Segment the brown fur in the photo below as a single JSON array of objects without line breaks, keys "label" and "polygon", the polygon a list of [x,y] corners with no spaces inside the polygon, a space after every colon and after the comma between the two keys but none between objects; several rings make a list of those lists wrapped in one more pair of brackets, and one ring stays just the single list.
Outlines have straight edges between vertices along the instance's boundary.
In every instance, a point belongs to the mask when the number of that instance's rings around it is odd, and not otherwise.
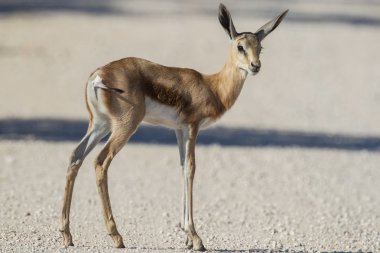
[{"label": "brown fur", "polygon": [[[86,104],[90,115],[88,131],[71,155],[70,162],[67,172],[61,223],[65,246],[73,245],[69,225],[70,208],[75,178],[84,159],[100,140],[111,132],[110,136],[105,146],[95,160],[96,181],[103,209],[103,215],[107,230],[113,240],[116,247],[124,247],[123,240],[117,229],[112,213],[107,184],[107,173],[111,161],[136,130],[146,114],[145,101],[147,97],[158,103],[174,108],[179,117],[175,130],[179,148],[181,165],[183,169],[184,188],[182,226],[187,235],[186,246],[191,249],[205,251],[201,238],[196,233],[193,217],[193,181],[195,173],[195,144],[199,129],[205,120],[215,121],[232,107],[240,93],[248,72],[254,74],[258,72],[260,68],[259,56],[261,48],[261,41],[268,34],[276,28],[287,12],[285,12],[259,29],[258,33],[237,33],[228,10],[221,3],[219,14],[219,20],[231,39],[231,44],[228,58],[222,70],[214,75],[204,75],[192,69],[169,67],[164,66],[139,58],[125,58],[110,63],[98,69],[90,76],[86,90]],[[171,114],[171,110],[164,108],[156,117],[165,117],[164,113]],[[97,76],[101,77],[101,85],[93,81]],[[104,89],[99,94],[96,89]],[[168,125],[172,124],[169,118]]]},{"label": "brown fur", "polygon": [[[138,104],[142,97],[147,96],[160,103],[170,106],[175,107],[178,112],[183,123],[187,123],[198,122],[205,118],[217,119],[228,109],[219,98],[218,93],[218,88],[210,78],[192,69],[169,67],[164,66],[139,58],[126,58],[112,62],[98,69],[92,76],[99,75],[103,80],[104,84],[112,88],[117,88],[124,91],[121,96]],[[106,96],[107,106],[111,111],[116,110],[111,103],[113,92]]]}]

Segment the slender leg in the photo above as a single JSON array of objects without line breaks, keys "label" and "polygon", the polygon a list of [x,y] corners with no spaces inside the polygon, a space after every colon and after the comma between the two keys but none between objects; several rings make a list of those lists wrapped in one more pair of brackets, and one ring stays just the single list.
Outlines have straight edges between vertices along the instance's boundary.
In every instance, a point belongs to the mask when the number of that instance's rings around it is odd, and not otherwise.
[{"label": "slender leg", "polygon": [[186,187],[187,203],[186,207],[187,223],[185,219],[185,230],[188,234],[187,243],[188,247],[192,246],[194,250],[202,251],[206,250],[203,244],[201,239],[196,232],[193,219],[193,199],[192,195],[193,191],[193,182],[195,171],[195,144],[198,132],[198,127],[195,125],[189,125],[183,135],[184,140],[186,149],[185,162],[185,168],[184,173],[186,180]]},{"label": "slender leg", "polygon": [[61,223],[61,231],[64,238],[64,242],[65,246],[73,246],[72,239],[69,226],[70,220],[69,216],[72,197],[72,194],[76,176],[83,161],[88,154],[96,145],[103,137],[109,133],[109,129],[107,125],[100,125],[94,124],[93,129],[89,128],[89,130],[85,136],[73,152],[71,156],[70,163],[68,167],[66,178],[66,183],[64,195],[64,201],[62,210]]},{"label": "slender leg", "polygon": [[188,249],[192,249],[193,247],[193,241],[191,237],[190,237],[188,233],[189,221],[189,197],[188,192],[186,170],[187,172],[186,162],[187,157],[186,148],[187,142],[189,139],[189,129],[187,126],[181,131],[182,135],[182,139],[181,137],[182,142],[183,162],[184,163],[182,168],[183,168],[182,172],[183,176],[183,223],[183,229],[187,234],[186,240],[185,244]]},{"label": "slender leg", "polygon": [[187,203],[186,196],[186,184],[184,174],[185,151],[185,148],[183,140],[183,133],[182,129],[176,129],[175,131],[178,145],[180,157],[180,162],[183,181],[182,203],[182,213],[180,223],[180,227],[183,231],[185,228],[185,216],[187,220],[186,213],[186,201]]},{"label": "slender leg", "polygon": [[117,229],[115,221],[112,212],[110,200],[108,191],[108,187],[107,174],[108,168],[113,158],[121,149],[130,137],[134,132],[136,128],[130,129],[126,126],[121,126],[113,131],[107,143],[103,149],[98,156],[95,162],[95,167],[97,186],[101,201],[103,210],[103,214],[106,226],[108,233],[114,241],[114,246],[117,248],[124,248],[123,240]]}]

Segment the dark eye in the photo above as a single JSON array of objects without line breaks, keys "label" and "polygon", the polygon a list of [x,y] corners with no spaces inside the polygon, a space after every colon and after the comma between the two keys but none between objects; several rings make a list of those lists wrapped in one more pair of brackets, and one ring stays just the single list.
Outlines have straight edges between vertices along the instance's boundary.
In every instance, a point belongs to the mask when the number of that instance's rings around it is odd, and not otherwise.
[{"label": "dark eye", "polygon": [[237,48],[239,52],[244,53],[245,52],[243,46],[239,45],[238,44]]}]

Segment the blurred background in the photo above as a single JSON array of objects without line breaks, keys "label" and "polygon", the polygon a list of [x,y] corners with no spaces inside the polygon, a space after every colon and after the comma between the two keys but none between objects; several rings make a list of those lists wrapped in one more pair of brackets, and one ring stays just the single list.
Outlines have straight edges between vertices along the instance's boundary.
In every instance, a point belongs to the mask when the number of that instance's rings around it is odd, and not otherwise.
[{"label": "blurred background", "polygon": [[[265,252],[269,250],[303,252],[373,252],[380,251],[379,181],[380,177],[380,0],[223,0],[231,13],[238,32],[254,31],[286,9],[291,10],[279,27],[263,41],[262,67],[259,75],[247,78],[241,94],[233,108],[217,123],[204,131],[199,138],[197,179],[195,189],[196,223],[207,247],[217,252]],[[214,73],[221,69],[227,57],[229,41],[217,18],[219,1],[207,0],[181,1],[123,0],[0,0],[0,159],[3,163],[0,173],[0,202],[5,204],[0,210],[0,251],[15,252],[66,251],[57,232],[66,168],[70,152],[86,131],[88,116],[84,100],[84,88],[89,74],[98,67],[111,61],[130,56],[141,57],[164,65],[193,68],[203,73]],[[174,132],[144,124],[132,139],[132,144],[113,162],[110,189],[115,214],[129,250],[166,252],[183,250],[184,237],[174,224],[179,220],[181,180],[178,168],[178,157]],[[112,252],[101,216],[93,170],[85,168],[78,177],[73,205],[73,219],[74,243],[78,241],[78,250]],[[91,167],[98,148],[83,166]]]},{"label": "blurred background", "polygon": [[[2,70],[0,119],[3,125],[5,119],[22,119],[45,118],[87,120],[87,114],[84,102],[84,86],[89,75],[96,68],[114,60],[129,56],[141,57],[164,65],[194,68],[203,73],[213,73],[221,69],[227,56],[228,40],[217,19],[218,1],[182,1],[166,0],[158,2],[152,1],[85,1],[64,1],[44,0],[38,1],[0,0],[0,65]],[[379,121],[380,81],[379,63],[380,47],[380,3],[374,0],[298,1],[225,1],[233,16],[238,31],[255,31],[263,24],[286,9],[291,9],[282,26],[262,43],[265,49],[262,57],[263,67],[259,76],[248,78],[242,93],[235,106],[218,124],[227,126],[250,127],[261,129],[296,130],[367,135],[380,135]]]}]

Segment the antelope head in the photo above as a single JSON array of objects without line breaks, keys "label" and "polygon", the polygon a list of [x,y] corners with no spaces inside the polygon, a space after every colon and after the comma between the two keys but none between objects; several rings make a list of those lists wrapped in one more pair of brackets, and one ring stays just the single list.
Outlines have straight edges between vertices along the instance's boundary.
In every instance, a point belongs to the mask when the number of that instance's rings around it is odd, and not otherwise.
[{"label": "antelope head", "polygon": [[281,14],[261,27],[254,33],[250,32],[246,32],[238,33],[235,28],[232,18],[229,12],[226,7],[222,4],[220,4],[219,9],[219,20],[222,26],[226,32],[230,39],[231,49],[231,54],[232,60],[236,65],[240,69],[251,75],[257,74],[261,68],[260,55],[262,48],[261,43],[265,37],[273,31],[281,22],[287,13],[288,9]]}]

